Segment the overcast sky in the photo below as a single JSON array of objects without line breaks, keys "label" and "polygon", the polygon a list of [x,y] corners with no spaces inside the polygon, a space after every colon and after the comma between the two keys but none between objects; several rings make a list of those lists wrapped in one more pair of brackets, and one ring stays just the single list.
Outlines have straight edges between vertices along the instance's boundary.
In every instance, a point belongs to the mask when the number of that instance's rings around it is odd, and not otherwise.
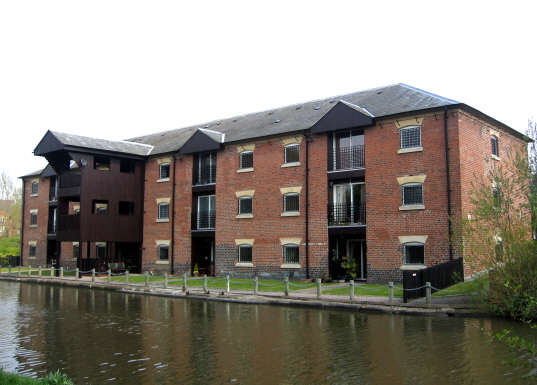
[{"label": "overcast sky", "polygon": [[465,103],[522,132],[526,130],[528,118],[537,117],[536,37],[535,20],[537,2],[531,1],[315,1],[112,1],[31,1],[0,0],[0,121],[1,136],[0,167],[14,178],[38,170],[47,164],[43,158],[33,156],[32,151],[48,130],[116,140],[321,98],[397,83],[403,83]]}]

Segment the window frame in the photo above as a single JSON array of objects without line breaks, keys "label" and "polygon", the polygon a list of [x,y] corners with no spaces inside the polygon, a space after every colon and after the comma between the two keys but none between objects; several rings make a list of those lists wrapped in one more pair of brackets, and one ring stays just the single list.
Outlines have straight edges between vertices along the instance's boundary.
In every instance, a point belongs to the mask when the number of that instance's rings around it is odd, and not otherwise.
[{"label": "window frame", "polygon": [[[400,143],[400,149],[402,150],[422,148],[422,143],[421,126],[417,125],[412,125],[414,126],[409,126],[399,129]],[[412,137],[413,134],[412,131],[416,131],[417,130],[419,134],[418,137],[418,143],[416,142],[416,138]]]},{"label": "window frame", "polygon": [[[284,164],[296,164],[300,163],[300,144],[298,143],[293,143],[284,146]],[[294,155],[292,151],[297,151]],[[296,156],[296,160],[294,160],[295,158]]]},{"label": "window frame", "polygon": [[499,139],[497,135],[492,134],[490,137],[491,147],[491,155],[494,157],[499,158]]},{"label": "window frame", "polygon": [[170,177],[170,164],[169,162],[159,163],[159,180],[163,180],[171,178]]},{"label": "window frame", "polygon": [[29,245],[29,258],[36,258],[37,254],[37,245],[33,244],[31,245]]},{"label": "window frame", "polygon": [[80,256],[80,245],[78,244],[74,244],[73,246],[73,250],[72,259],[78,259]]},{"label": "window frame", "polygon": [[31,212],[30,215],[30,226],[37,226],[37,219],[38,213],[36,212]]},{"label": "window frame", "polygon": [[39,182],[37,181],[32,181],[31,184],[31,196],[37,196],[39,191]]},{"label": "window frame", "polygon": [[[162,202],[157,205],[157,218],[160,220],[164,220],[169,219],[169,206],[170,206],[168,202]],[[163,211],[161,211],[165,206],[166,208],[166,216],[163,216]]]},{"label": "window frame", "polygon": [[239,154],[239,170],[252,169],[253,169],[254,165],[254,159],[253,161],[254,153],[255,152],[247,150],[249,151],[244,151]]},{"label": "window frame", "polygon": [[[404,244],[403,245],[403,265],[406,266],[424,266],[425,264],[425,245],[424,243],[416,242],[409,242]],[[419,262],[412,262],[407,258],[411,258],[414,256],[410,256],[408,255],[409,251],[409,248],[416,248],[414,247],[419,247],[423,250],[421,252],[422,256],[422,260]]]},{"label": "window frame", "polygon": [[[291,264],[296,265],[300,264],[300,246],[297,244],[287,243],[289,244],[285,244],[282,246],[283,258],[283,263],[286,264]],[[292,250],[294,254],[296,253],[296,255],[288,255]],[[293,260],[289,259],[293,257]]]},{"label": "window frame", "polygon": [[[253,215],[253,197],[251,196],[243,196],[238,198],[238,215]],[[245,202],[246,202],[249,201],[249,210],[245,211],[244,212],[245,207],[240,203]],[[245,208],[248,209],[248,207]]]},{"label": "window frame", "polygon": [[[287,193],[283,194],[283,212],[286,213],[300,213],[300,193],[290,192],[291,193]],[[297,202],[293,204],[289,204],[291,203],[287,200],[296,197],[297,201]],[[298,210],[291,210],[289,206],[293,206],[296,205],[297,209]]]},{"label": "window frame", "polygon": [[[96,245],[96,253],[95,255],[97,259],[105,259],[106,257],[106,253],[107,249],[106,245],[101,244],[97,244],[99,245]],[[102,253],[102,256],[99,254]]]},{"label": "window frame", "polygon": [[[252,245],[248,244],[241,244],[239,245],[238,246],[238,263],[249,263],[249,264],[253,263],[253,249]],[[243,258],[248,258],[249,256],[249,260]],[[246,255],[242,254],[246,252]]]},{"label": "window frame", "polygon": [[[408,184],[403,184],[401,187],[401,192],[402,206],[404,207],[419,206],[423,206],[424,204],[424,194],[423,183],[406,183]],[[410,197],[406,194],[406,190],[409,189],[414,188],[419,186],[420,188],[420,194],[421,198],[419,203],[415,202],[407,203],[407,200],[409,200],[414,197]]]},{"label": "window frame", "polygon": [[[166,262],[167,262],[170,260],[169,255],[169,245],[163,244],[159,244],[157,247],[157,261]],[[165,249],[166,253],[165,258],[163,258],[162,253]]]}]

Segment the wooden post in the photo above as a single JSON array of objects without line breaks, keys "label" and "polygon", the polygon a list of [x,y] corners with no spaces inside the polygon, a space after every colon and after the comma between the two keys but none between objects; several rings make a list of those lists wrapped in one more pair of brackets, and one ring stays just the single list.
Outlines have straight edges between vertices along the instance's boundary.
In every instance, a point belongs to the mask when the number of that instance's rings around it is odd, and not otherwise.
[{"label": "wooden post", "polygon": [[187,289],[187,275],[185,272],[183,275],[183,291],[186,291]]},{"label": "wooden post", "polygon": [[168,287],[168,277],[167,272],[164,272],[164,289],[167,289]]},{"label": "wooden post", "polygon": [[64,270],[63,272],[63,267],[60,267],[60,279],[63,279],[64,275],[63,277]]},{"label": "wooden post", "polygon": [[389,304],[393,304],[394,294],[394,287],[393,282],[389,282]]},{"label": "wooden post", "polygon": [[289,295],[289,279],[290,278],[286,277],[284,279],[285,285],[284,294],[287,298]]},{"label": "wooden post", "polygon": [[203,279],[203,290],[206,294],[208,290],[207,283],[207,276],[208,275],[204,274]]},{"label": "wooden post", "polygon": [[29,266],[28,269],[28,277],[32,276],[31,275],[31,266]]},{"label": "wooden post", "polygon": [[91,271],[92,275],[92,282],[95,282],[95,269],[94,267]]},{"label": "wooden post", "polygon": [[111,269],[108,269],[107,274],[107,281],[110,285],[111,281]]},{"label": "wooden post", "polygon": [[12,269],[10,264],[8,267],[8,274],[11,275],[12,273]]},{"label": "wooden post", "polygon": [[230,291],[230,280],[229,275],[226,275],[226,293],[229,293]]},{"label": "wooden post", "polygon": [[149,288],[149,275],[147,270],[145,273],[145,288]]},{"label": "wooden post", "polygon": [[259,281],[257,276],[255,276],[254,279],[254,295],[258,295],[258,291]]},{"label": "wooden post", "polygon": [[21,276],[21,268],[19,265],[18,270],[18,276]]},{"label": "wooden post", "polygon": [[426,303],[427,305],[431,305],[432,303],[431,286],[431,284],[430,282],[426,282]]},{"label": "wooden post", "polygon": [[75,270],[75,280],[77,280],[78,282],[79,278],[79,269],[78,266]]},{"label": "wooden post", "polygon": [[350,301],[353,302],[354,300],[355,293],[354,289],[355,285],[354,284],[354,280],[350,280]]},{"label": "wooden post", "polygon": [[39,266],[38,275],[40,278],[42,275],[42,268],[43,267]]},{"label": "wooden post", "polygon": [[129,273],[128,269],[125,273],[125,285],[128,285],[129,279]]},{"label": "wooden post", "polygon": [[321,299],[321,285],[322,285],[320,277],[319,279],[318,277],[316,281],[317,285],[317,299]]}]

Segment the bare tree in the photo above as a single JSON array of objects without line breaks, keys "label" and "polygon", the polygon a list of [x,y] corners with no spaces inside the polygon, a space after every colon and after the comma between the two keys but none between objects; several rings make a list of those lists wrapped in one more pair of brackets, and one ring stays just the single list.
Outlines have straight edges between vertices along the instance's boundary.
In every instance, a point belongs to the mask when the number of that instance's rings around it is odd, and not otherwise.
[{"label": "bare tree", "polygon": [[0,229],[3,236],[16,236],[19,234],[21,221],[21,213],[22,193],[21,188],[17,188],[11,178],[3,170],[0,174]]}]

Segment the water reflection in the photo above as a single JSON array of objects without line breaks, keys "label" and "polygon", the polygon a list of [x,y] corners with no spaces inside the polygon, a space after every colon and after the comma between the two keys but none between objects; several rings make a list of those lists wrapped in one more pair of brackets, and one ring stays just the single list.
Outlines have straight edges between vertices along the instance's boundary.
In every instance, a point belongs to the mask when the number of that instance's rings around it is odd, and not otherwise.
[{"label": "water reflection", "polygon": [[261,306],[115,293],[106,291],[0,281],[0,365],[7,370],[35,375],[59,369],[71,376],[77,384],[99,384],[107,382],[119,384],[219,384],[233,382],[244,384],[301,384],[305,383],[374,384],[511,383],[527,383],[521,377],[530,369],[501,365],[502,360],[517,357],[501,344],[489,344],[479,330],[483,326],[486,330],[516,329],[516,333],[529,336],[534,332],[524,326],[497,319],[430,317],[358,313],[353,311],[308,309],[291,307]]}]

